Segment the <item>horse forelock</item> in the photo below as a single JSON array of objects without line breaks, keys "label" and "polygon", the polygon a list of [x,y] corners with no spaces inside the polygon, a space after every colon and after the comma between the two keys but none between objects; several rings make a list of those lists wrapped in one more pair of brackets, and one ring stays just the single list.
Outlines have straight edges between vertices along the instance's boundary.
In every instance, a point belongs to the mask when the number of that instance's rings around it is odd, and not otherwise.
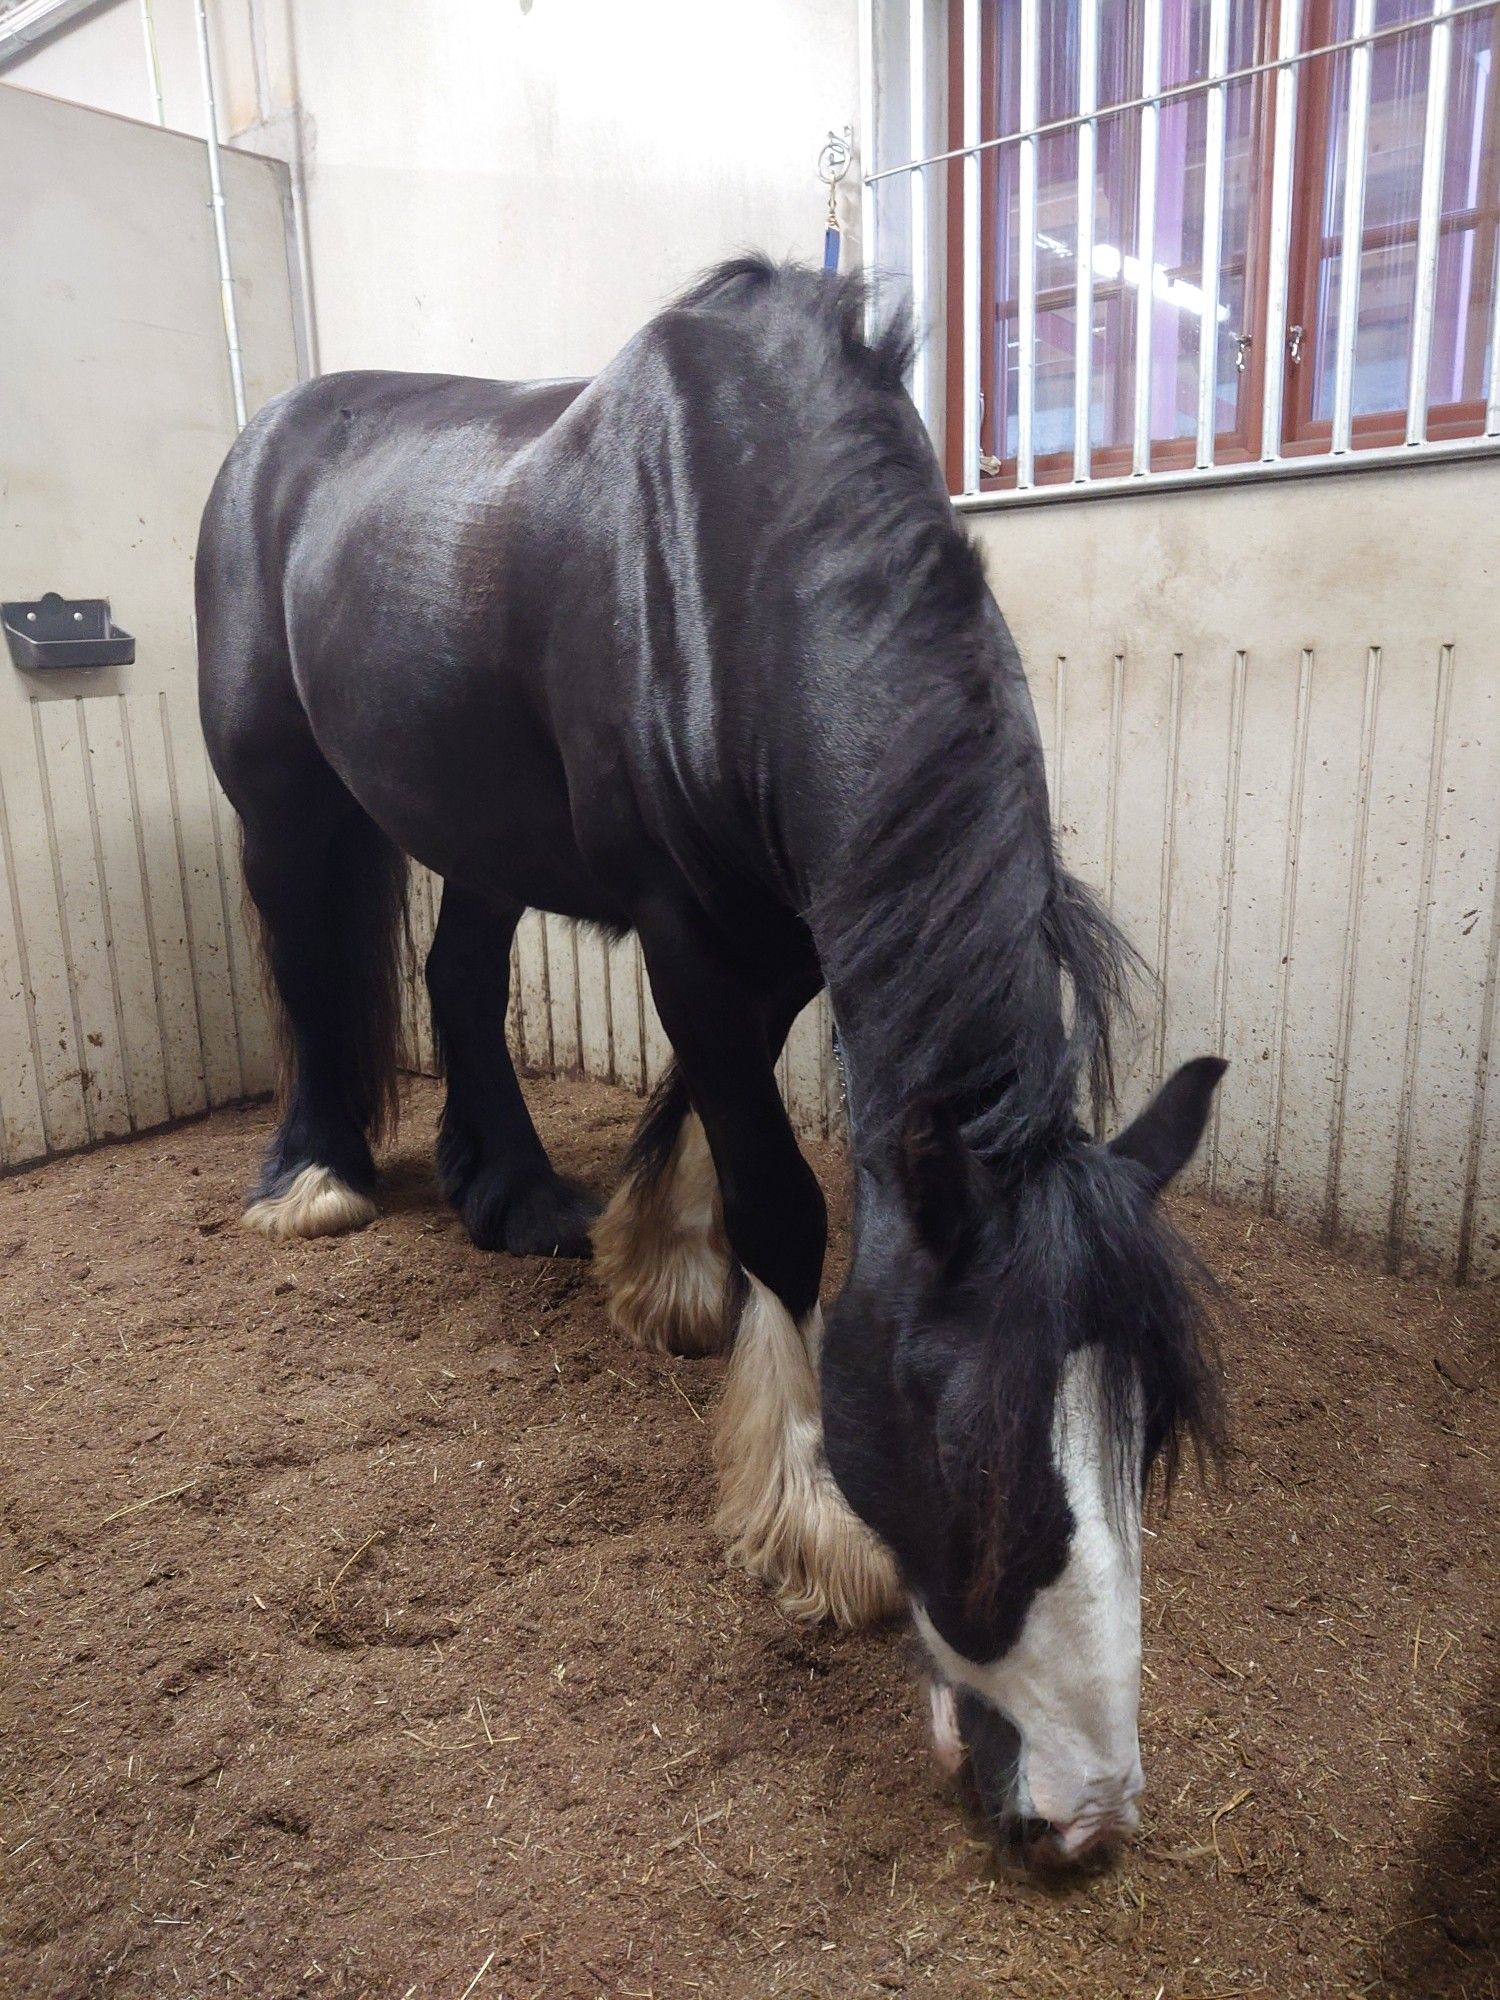
[{"label": "horse forelock", "polygon": [[1125,1516],[1138,1499],[1142,1481],[1156,1469],[1166,1492],[1173,1484],[1185,1443],[1204,1461],[1217,1459],[1223,1448],[1223,1409],[1208,1283],[1190,1249],[1144,1196],[1131,1165],[1080,1139],[1026,1176],[1013,1191],[993,1262],[973,1276],[990,1301],[989,1332],[942,1444],[943,1471],[953,1505],[975,1559],[968,1608],[975,1618],[992,1613],[1019,1526],[1012,1509],[1028,1505],[1038,1458],[1054,1436],[1068,1356],[1084,1346],[1095,1350],[1103,1466],[1116,1510]]}]

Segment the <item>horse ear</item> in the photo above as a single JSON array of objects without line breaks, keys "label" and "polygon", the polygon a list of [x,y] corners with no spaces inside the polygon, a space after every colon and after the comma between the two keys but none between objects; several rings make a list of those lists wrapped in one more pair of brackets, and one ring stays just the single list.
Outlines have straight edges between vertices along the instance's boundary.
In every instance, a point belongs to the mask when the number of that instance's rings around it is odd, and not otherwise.
[{"label": "horse ear", "polygon": [[1140,1165],[1147,1172],[1153,1193],[1158,1192],[1186,1166],[1201,1140],[1212,1108],[1213,1095],[1229,1064],[1222,1058],[1207,1056],[1189,1061],[1175,1072],[1139,1116],[1111,1142],[1109,1150]]},{"label": "horse ear", "polygon": [[942,1264],[951,1265],[961,1257],[971,1241],[975,1219],[974,1162],[952,1111],[938,1102],[924,1101],[913,1107],[907,1117],[898,1148],[899,1175],[908,1210],[925,1246]]}]

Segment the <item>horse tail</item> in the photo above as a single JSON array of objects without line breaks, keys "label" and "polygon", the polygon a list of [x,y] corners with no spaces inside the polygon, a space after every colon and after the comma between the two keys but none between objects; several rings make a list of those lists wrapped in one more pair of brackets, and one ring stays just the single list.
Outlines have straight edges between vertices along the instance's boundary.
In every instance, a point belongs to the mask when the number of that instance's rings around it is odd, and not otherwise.
[{"label": "horse tail", "polygon": [[398,1121],[402,1026],[402,989],[414,959],[409,912],[410,867],[405,855],[361,809],[350,813],[333,836],[324,892],[336,976],[342,992],[343,1042],[341,1056],[344,1088],[354,1119],[374,1141],[394,1133]]},{"label": "horse tail", "polygon": [[624,1176],[644,1186],[653,1186],[666,1171],[678,1142],[682,1126],[692,1109],[685,1078],[675,1058],[668,1066],[655,1087],[628,1149],[624,1164]]}]

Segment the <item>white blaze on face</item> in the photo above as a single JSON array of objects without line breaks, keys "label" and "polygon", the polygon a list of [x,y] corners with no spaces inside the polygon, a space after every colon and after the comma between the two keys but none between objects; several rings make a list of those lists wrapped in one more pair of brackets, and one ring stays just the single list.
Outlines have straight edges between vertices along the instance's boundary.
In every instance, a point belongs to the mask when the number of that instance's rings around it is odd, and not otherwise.
[{"label": "white blaze on face", "polygon": [[1117,1499],[1112,1491],[1110,1445],[1106,1434],[1097,1348],[1085,1347],[1067,1357],[1053,1428],[1053,1453],[1075,1524],[1064,1571],[1033,1598],[1017,1641],[1001,1659],[981,1664],[962,1658],[937,1633],[919,1605],[914,1617],[935,1663],[946,1679],[987,1699],[1013,1723],[1021,1738],[1018,1808],[1023,1815],[1048,1821],[1073,1835],[1070,1845],[1082,1846],[1100,1830],[1129,1831],[1135,1820],[1133,1801],[1142,1786],[1137,1733],[1141,1660],[1139,1497],[1133,1483]]}]

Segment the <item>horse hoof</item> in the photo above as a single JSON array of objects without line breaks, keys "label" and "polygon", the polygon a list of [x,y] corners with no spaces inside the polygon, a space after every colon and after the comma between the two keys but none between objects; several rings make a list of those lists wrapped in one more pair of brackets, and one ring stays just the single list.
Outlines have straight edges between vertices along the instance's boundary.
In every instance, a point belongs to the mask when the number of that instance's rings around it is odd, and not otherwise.
[{"label": "horse hoof", "polygon": [[555,1175],[520,1187],[474,1183],[458,1206],[471,1240],[482,1250],[525,1256],[588,1258],[592,1256],[591,1227],[600,1207],[586,1189]]},{"label": "horse hoof", "polygon": [[242,1225],[278,1240],[336,1234],[364,1227],[376,1218],[378,1208],[370,1196],[348,1185],[326,1165],[306,1164],[248,1203],[241,1217]]}]

